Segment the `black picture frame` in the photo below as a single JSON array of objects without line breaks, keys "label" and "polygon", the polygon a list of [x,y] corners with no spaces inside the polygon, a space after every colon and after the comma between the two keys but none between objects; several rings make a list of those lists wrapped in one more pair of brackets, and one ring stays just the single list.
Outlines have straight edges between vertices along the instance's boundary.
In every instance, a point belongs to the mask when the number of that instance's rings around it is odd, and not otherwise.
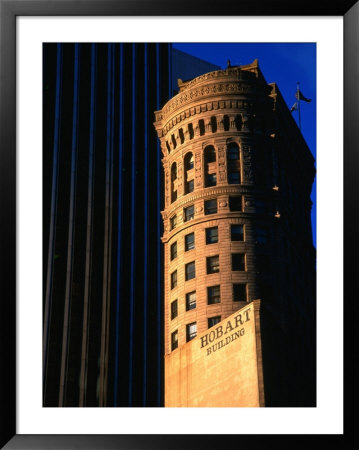
[{"label": "black picture frame", "polygon": [[[348,0],[332,3],[326,1],[300,0],[296,2],[268,0],[223,0],[219,2],[182,0],[177,4],[163,0],[55,0],[0,0],[0,251],[1,259],[0,282],[0,293],[1,372],[3,381],[0,392],[0,401],[2,416],[0,446],[9,449],[35,449],[61,448],[108,449],[113,448],[128,449],[239,448],[244,445],[248,448],[287,448],[288,444],[296,448],[315,448],[325,439],[326,448],[349,448],[356,415],[346,415],[344,435],[181,435],[166,435],[166,430],[160,435],[16,435],[16,424],[16,240],[16,16],[164,16],[168,15],[213,16],[343,16],[344,20],[344,175],[345,243],[344,248],[345,262],[350,269],[350,275],[344,272],[344,281],[347,295],[354,291],[354,283],[358,270],[355,263],[358,222],[355,191],[359,166],[359,156],[356,150],[358,141],[359,67],[359,6],[357,0]],[[352,342],[356,341],[354,305],[355,301],[345,303],[346,332]],[[358,359],[353,349],[345,348],[345,374],[355,373]],[[352,402],[348,400],[350,388],[347,384],[345,403],[347,409]],[[185,424],[179,424],[182,431]]]}]

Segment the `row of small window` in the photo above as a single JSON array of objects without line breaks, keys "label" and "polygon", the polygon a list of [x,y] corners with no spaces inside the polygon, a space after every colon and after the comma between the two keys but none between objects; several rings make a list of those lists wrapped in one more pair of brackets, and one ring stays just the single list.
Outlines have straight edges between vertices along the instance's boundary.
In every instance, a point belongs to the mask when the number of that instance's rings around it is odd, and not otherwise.
[{"label": "row of small window", "polygon": [[[246,271],[246,259],[244,253],[233,253],[231,256],[231,267],[232,271]],[[219,255],[214,255],[216,256],[207,257],[206,260],[207,274],[217,273],[220,271],[219,262]],[[188,281],[196,277],[195,260],[185,265],[185,280]],[[171,273],[171,290],[177,286],[177,270]]]},{"label": "row of small window", "polygon": [[[231,226],[231,241],[244,241],[244,224],[236,224]],[[219,239],[218,232],[218,227],[216,226],[214,227],[210,227],[205,229],[206,237],[206,245],[217,243]],[[185,251],[191,250],[195,248],[195,233],[193,232],[188,234],[184,236]],[[170,245],[170,258],[172,262],[177,256],[177,241]]]},{"label": "row of small window", "polygon": [[[243,204],[242,196],[236,196],[234,197],[229,197],[229,210],[233,212],[234,211],[243,211],[242,202]],[[213,199],[204,201],[204,214],[207,215],[215,214],[218,212],[217,203],[217,199]],[[195,215],[195,209],[193,205],[186,207],[183,211],[183,218],[184,222],[186,222],[194,219]],[[175,215],[170,218],[170,229],[173,230],[177,225],[177,215]]]},{"label": "row of small window", "polygon": [[[237,283],[232,285],[233,287],[233,293],[232,300],[235,302],[247,302],[247,285],[244,283]],[[220,303],[221,302],[220,291],[220,284],[219,285],[207,287],[207,303],[208,305]],[[196,308],[196,291],[191,291],[193,292],[186,293],[186,312]],[[171,302],[171,321],[178,316],[178,301],[177,299]]]},{"label": "row of small window", "polygon": [[[188,342],[195,338],[197,335],[197,324],[198,323],[195,322],[188,324],[186,326],[186,342]],[[171,351],[172,351],[178,348],[178,329],[171,334]],[[221,316],[217,316],[209,318],[208,319],[208,328],[212,327],[221,321]]]},{"label": "row of small window", "polygon": [[[169,140],[166,140],[166,146],[169,154],[171,151],[171,144],[173,149],[176,149],[179,139],[179,144],[183,144],[185,140],[185,134],[187,134],[190,140],[194,138],[195,134],[195,131],[192,123],[188,123],[187,129],[179,128],[178,133],[178,137],[172,134]],[[211,116],[210,120],[206,125],[203,119],[199,119],[196,129],[199,133],[200,136],[204,136],[206,129],[210,128],[214,134],[217,130],[217,119],[215,116]],[[239,159],[239,146],[235,143],[230,143],[227,152],[228,152],[227,157],[229,159]],[[222,126],[224,131],[228,131],[230,126],[230,119],[226,114],[221,121]],[[237,115],[233,122],[237,130],[240,130],[242,121],[241,116]],[[210,151],[215,148],[211,145],[204,148],[204,154],[206,154],[206,150]]]}]

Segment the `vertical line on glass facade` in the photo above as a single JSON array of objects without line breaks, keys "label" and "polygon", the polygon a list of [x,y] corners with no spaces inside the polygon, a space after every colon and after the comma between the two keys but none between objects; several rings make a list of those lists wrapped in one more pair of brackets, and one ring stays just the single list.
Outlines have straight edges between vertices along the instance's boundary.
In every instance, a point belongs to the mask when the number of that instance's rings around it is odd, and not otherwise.
[{"label": "vertical line on glass facade", "polygon": [[148,195],[148,117],[149,119],[148,103],[148,45],[144,43],[144,123],[144,201],[144,316],[144,320],[143,324],[144,330],[143,334],[144,338],[143,343],[144,347],[143,356],[144,354],[143,369],[143,406],[146,406],[147,390],[147,333],[148,319],[147,315],[148,313],[147,309],[148,305],[148,200],[149,202]]},{"label": "vertical line on glass facade", "polygon": [[[44,316],[44,406],[58,405],[60,396],[60,374],[63,369],[61,392],[63,406],[92,406],[161,406],[163,399],[163,304],[162,244],[161,240],[162,220],[160,209],[163,200],[162,185],[161,147],[152,127],[153,113],[167,97],[170,52],[167,44],[91,44],[74,44],[47,45],[45,80],[49,79],[44,114],[51,122],[45,133],[49,146],[46,163],[44,215],[49,236],[49,250],[45,247]],[[72,172],[74,154],[72,141],[76,138],[76,171]],[[76,78],[74,60],[76,52],[78,77],[77,100],[75,92]],[[61,346],[67,326],[67,349]],[[78,132],[74,134],[73,129],[76,114]],[[71,197],[73,202],[73,215],[71,219]],[[77,113],[73,116],[76,100]],[[70,248],[74,255],[66,253]]]},{"label": "vertical line on glass facade", "polygon": [[133,393],[132,388],[133,383],[132,379],[133,375],[133,360],[134,318],[135,286],[135,250],[136,228],[136,146],[136,77],[136,44],[132,44],[132,104],[131,143],[132,160],[131,171],[131,259],[130,294],[130,315],[129,344],[129,387],[128,398],[129,406],[132,406]]},{"label": "vertical line on glass facade", "polygon": [[78,117],[79,73],[79,44],[75,44],[74,53],[74,77],[73,100],[72,142],[71,155],[71,171],[70,192],[68,237],[67,254],[66,281],[65,294],[64,317],[62,346],[61,369],[59,399],[59,406],[64,406],[65,400],[65,387],[67,372],[68,346],[69,327],[70,315],[70,302],[72,291],[72,278],[74,242],[74,228],[76,201],[76,177],[77,153],[78,131]]},{"label": "vertical line on glass facade", "polygon": [[[161,167],[161,151],[159,141],[158,139],[156,145],[157,169],[157,213],[157,232],[156,236],[157,242],[157,325],[156,323],[157,329],[157,403],[160,407],[161,397],[161,365],[162,361],[161,340],[161,262],[161,233],[160,228],[161,224],[160,203],[160,193],[161,185],[160,181]],[[160,81],[160,44],[156,44],[156,110],[159,110],[161,106],[160,103],[161,86]]]},{"label": "vertical line on glass facade", "polygon": [[50,223],[48,255],[46,287],[44,313],[43,349],[43,364],[44,390],[46,385],[46,369],[49,329],[49,325],[51,310],[51,303],[53,276],[53,270],[54,252],[56,231],[55,227],[57,210],[58,180],[58,175],[59,165],[58,161],[59,155],[60,135],[61,113],[62,76],[62,44],[57,44],[56,81],[55,104],[54,134],[53,147],[53,162],[52,175],[51,198]]},{"label": "vertical line on glass facade", "polygon": [[115,343],[114,386],[114,400],[113,404],[116,408],[118,402],[117,395],[118,397],[119,356],[120,322],[120,308],[121,304],[120,300],[121,296],[121,264],[122,240],[121,236],[122,226],[122,166],[123,162],[124,132],[124,81],[124,45],[120,43],[119,64],[119,134],[119,166],[118,171],[119,175],[118,184],[118,208],[117,249],[117,264],[116,295],[116,316]]},{"label": "vertical line on glass facade", "polygon": [[88,181],[88,194],[86,242],[85,274],[84,295],[84,309],[83,318],[82,341],[81,367],[80,374],[80,391],[79,406],[85,406],[86,402],[86,385],[87,371],[88,349],[88,334],[89,304],[89,300],[91,293],[91,279],[92,255],[93,211],[94,167],[94,149],[95,127],[95,108],[96,68],[96,44],[91,44],[91,64],[90,105],[90,119],[89,142],[89,158]]},{"label": "vertical line on glass facade", "polygon": [[109,304],[111,277],[111,234],[112,228],[111,224],[112,214],[112,183],[113,159],[112,155],[113,149],[113,92],[113,44],[108,44],[107,51],[107,103],[106,148],[106,182],[105,205],[105,218],[104,241],[104,259],[103,282],[102,307],[101,342],[100,367],[100,380],[99,402],[100,406],[105,406],[106,401],[105,394],[105,382],[107,371],[107,360],[106,362],[109,310]]},{"label": "vertical line on glass facade", "polygon": [[105,403],[104,406],[107,406],[107,397],[108,375],[109,351],[110,320],[111,293],[112,273],[112,233],[113,217],[112,219],[113,211],[113,194],[114,184],[113,180],[114,164],[114,136],[115,124],[114,126],[115,108],[115,44],[111,44],[112,52],[111,56],[112,60],[111,81],[111,135],[110,139],[111,143],[110,152],[111,150],[110,161],[110,214],[109,243],[109,267],[108,276],[107,299],[107,314],[106,337],[105,361],[104,394],[104,399]]}]

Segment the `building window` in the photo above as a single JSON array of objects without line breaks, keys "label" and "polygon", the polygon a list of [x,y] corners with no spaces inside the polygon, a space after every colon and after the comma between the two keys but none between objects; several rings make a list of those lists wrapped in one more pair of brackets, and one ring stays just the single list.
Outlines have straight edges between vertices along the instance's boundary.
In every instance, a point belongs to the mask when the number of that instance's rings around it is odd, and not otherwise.
[{"label": "building window", "polygon": [[172,320],[177,317],[178,313],[178,301],[177,299],[172,302],[171,303],[171,320]]},{"label": "building window", "polygon": [[192,139],[193,139],[194,135],[194,132],[192,123],[189,123],[188,126],[188,130],[189,138]]},{"label": "building window", "polygon": [[210,228],[206,228],[206,244],[218,243],[218,227],[212,227]]},{"label": "building window", "polygon": [[228,115],[224,115],[223,118],[223,125],[224,131],[228,131],[229,129],[229,119]]},{"label": "building window", "polygon": [[208,304],[213,304],[220,303],[220,286],[218,285],[216,286],[212,286],[207,288]]},{"label": "building window", "polygon": [[232,256],[232,271],[245,271],[245,254],[243,253],[233,253]]},{"label": "building window", "polygon": [[175,288],[177,285],[177,270],[175,270],[175,271],[171,273],[171,290]]},{"label": "building window", "polygon": [[211,163],[216,162],[216,153],[215,148],[211,145],[209,146],[207,146],[204,150],[204,155],[206,163]]},{"label": "building window", "polygon": [[185,236],[185,251],[188,251],[195,248],[195,238],[194,233],[190,233],[186,235]]},{"label": "building window", "polygon": [[177,223],[177,217],[175,214],[174,216],[170,218],[170,230],[172,230],[176,227]]},{"label": "building window", "polygon": [[185,280],[187,281],[192,279],[195,278],[195,263],[194,261],[185,265]]},{"label": "building window", "polygon": [[188,221],[194,219],[194,205],[192,205],[184,209],[184,221]]},{"label": "building window", "polygon": [[183,130],[181,127],[179,130],[179,135],[181,144],[183,144],[185,139],[184,136]]},{"label": "building window", "polygon": [[204,150],[204,163],[205,187],[215,186],[216,184],[216,174],[217,170],[216,163],[216,152],[215,148],[211,145],[207,146]]},{"label": "building window", "polygon": [[237,225],[231,225],[231,241],[244,241],[244,225],[240,224],[235,224]]},{"label": "building window", "polygon": [[230,195],[229,200],[229,207],[230,211],[242,211],[242,196],[231,197]]},{"label": "building window", "polygon": [[215,116],[212,116],[210,120],[212,133],[215,133],[217,130],[217,120]]},{"label": "building window", "polygon": [[216,173],[210,173],[212,174],[208,174],[207,178],[206,187],[216,186]]},{"label": "building window", "polygon": [[256,243],[263,244],[267,243],[268,237],[268,231],[266,228],[262,227],[256,227],[255,230],[255,235]]},{"label": "building window", "polygon": [[172,351],[178,348],[178,330],[177,330],[171,334],[171,351]]},{"label": "building window", "polygon": [[194,168],[194,158],[192,153],[188,154],[186,162],[186,170],[190,170]]},{"label": "building window", "polygon": [[196,291],[192,291],[194,292],[187,293],[186,296],[186,311],[188,311],[192,309],[196,308]]},{"label": "building window", "polygon": [[216,316],[214,317],[208,318],[208,328],[210,328],[217,324],[221,321],[221,316]]},{"label": "building window", "polygon": [[217,254],[216,256],[208,257],[207,258],[207,274],[210,274],[219,272],[219,257]]},{"label": "building window", "polygon": [[170,250],[170,257],[171,261],[177,257],[177,242],[175,242],[171,245]]},{"label": "building window", "polygon": [[239,160],[239,150],[238,146],[234,143],[231,143],[228,147],[227,152],[227,156],[228,160],[232,161],[236,161]]},{"label": "building window", "polygon": [[187,194],[193,191],[194,187],[194,179],[193,181],[194,175],[192,170],[194,167],[194,159],[193,154],[190,152],[185,155],[184,160],[184,193]]},{"label": "building window", "polygon": [[194,323],[187,324],[186,327],[186,341],[188,342],[195,338],[197,334],[197,326],[196,322],[192,322]]},{"label": "building window", "polygon": [[236,284],[233,284],[233,301],[237,302],[246,302],[247,300],[247,287],[245,283],[240,283]]},{"label": "building window", "polygon": [[188,189],[187,193],[190,193],[194,191],[194,181],[193,179],[189,181],[188,182]]},{"label": "building window", "polygon": [[177,166],[175,162],[172,164],[171,171],[171,202],[174,202],[177,198]]},{"label": "building window", "polygon": [[213,200],[208,200],[204,202],[204,205],[205,215],[216,214],[217,212],[217,199],[211,199]]},{"label": "building window", "polygon": [[227,149],[227,159],[228,181],[229,184],[241,184],[240,169],[240,157],[239,148],[236,143],[230,143]]}]

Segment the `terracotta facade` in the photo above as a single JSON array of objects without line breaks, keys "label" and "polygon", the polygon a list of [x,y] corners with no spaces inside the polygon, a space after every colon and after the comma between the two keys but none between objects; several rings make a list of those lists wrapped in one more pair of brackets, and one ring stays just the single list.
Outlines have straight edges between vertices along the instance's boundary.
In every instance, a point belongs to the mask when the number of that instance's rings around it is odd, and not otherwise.
[{"label": "terracotta facade", "polygon": [[[171,335],[178,330],[178,346],[186,342],[186,325],[196,322],[198,334],[208,329],[208,319],[219,316],[221,320],[248,302],[258,297],[256,259],[256,244],[255,227],[265,223],[257,215],[256,198],[260,192],[254,181],[253,168],[256,149],[259,139],[270,139],[270,124],[264,122],[271,105],[268,96],[270,89],[266,86],[259,86],[256,61],[252,66],[231,68],[206,74],[186,83],[179,82],[180,93],[169,101],[160,112],[156,113],[156,127],[161,140],[165,178],[165,208],[162,213],[164,224],[165,316],[165,354],[171,352]],[[186,295],[196,292],[196,307],[191,310],[186,302]],[[194,262],[195,275],[186,281],[186,267]],[[177,300],[178,312],[176,317],[171,318],[171,303]],[[186,240],[192,232],[194,239],[193,248],[186,249]],[[233,259],[238,260],[239,267],[232,271]],[[233,299],[234,290],[238,291],[241,300]],[[171,257],[171,246],[177,247],[177,253]],[[177,278],[175,285],[171,287],[171,276]],[[211,288],[214,288],[215,303],[209,304],[213,301]],[[240,233],[231,239],[231,233]]]},{"label": "terracotta facade", "polygon": [[[278,347],[295,339],[292,325],[298,326],[298,303],[302,302],[303,292],[298,288],[300,276],[306,284],[305,303],[300,314],[309,312],[302,329],[311,330],[306,335],[306,346],[313,344],[313,323],[315,315],[315,258],[311,238],[310,215],[311,203],[309,197],[314,174],[313,159],[275,84],[267,84],[256,61],[251,64],[214,71],[185,82],[178,80],[179,93],[165,104],[162,110],[155,112],[156,120],[155,125],[161,144],[164,173],[164,209],[162,213],[164,228],[162,240],[164,244],[164,324],[165,378],[169,369],[168,356],[211,327],[255,299],[262,299],[263,307],[275,316],[275,326],[267,341]],[[288,361],[279,361],[266,372],[281,372],[281,364],[293,365]],[[277,401],[279,385],[269,391],[269,397]],[[312,383],[313,359],[311,355],[308,372]],[[290,392],[284,401],[278,400],[279,404],[290,402]],[[288,255],[295,260],[291,268]],[[304,371],[302,362],[296,362]],[[289,335],[282,340],[279,335]],[[264,326],[265,334],[270,327]]]}]

